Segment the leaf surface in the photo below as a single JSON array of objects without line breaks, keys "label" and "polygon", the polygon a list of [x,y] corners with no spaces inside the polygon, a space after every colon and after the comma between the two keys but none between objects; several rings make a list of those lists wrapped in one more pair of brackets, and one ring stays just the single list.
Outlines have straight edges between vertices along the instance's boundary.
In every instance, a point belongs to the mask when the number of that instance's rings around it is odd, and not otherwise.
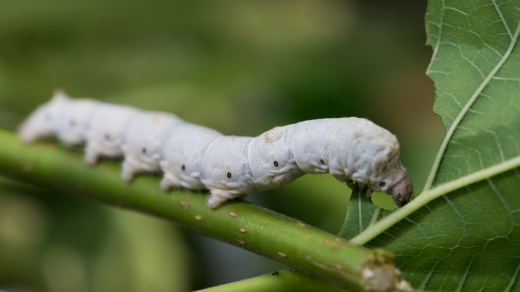
[{"label": "leaf surface", "polygon": [[338,235],[346,239],[350,239],[354,237],[360,233],[364,230],[369,226],[373,216],[376,206],[372,202],[367,199],[364,190],[357,189],[352,191],[351,197],[350,199],[346,217],[343,225]]},{"label": "leaf surface", "polygon": [[[433,168],[430,182],[424,189],[435,188],[470,174],[502,164],[507,160],[520,155],[520,50],[517,45],[519,31],[520,1],[506,1],[478,0],[472,1],[430,0],[426,20],[429,45],[433,47],[433,57],[427,73],[435,82],[436,92],[433,109],[441,118],[447,131],[447,136],[439,152],[437,163]],[[520,252],[520,173],[517,168],[458,189],[418,207],[408,216],[382,232],[366,245],[373,247],[382,247],[394,253],[396,264],[415,288],[431,291],[504,291],[519,290]]]}]

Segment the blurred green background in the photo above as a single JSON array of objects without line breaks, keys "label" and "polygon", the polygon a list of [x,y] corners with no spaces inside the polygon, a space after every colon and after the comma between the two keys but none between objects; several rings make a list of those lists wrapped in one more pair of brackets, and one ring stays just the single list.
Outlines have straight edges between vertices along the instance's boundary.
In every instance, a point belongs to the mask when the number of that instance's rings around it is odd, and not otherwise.
[{"label": "blurred green background", "polygon": [[[402,161],[407,168],[417,191],[421,190],[444,131],[440,119],[432,113],[433,85],[424,73],[431,56],[431,49],[425,46],[424,16],[427,1],[360,1],[319,0],[211,1],[5,1],[0,1],[0,126],[13,130],[39,104],[49,99],[57,86],[73,97],[90,97],[109,102],[134,105],[144,109],[173,112],[187,121],[211,127],[228,135],[256,136],[273,127],[310,119],[351,116],[366,117],[396,134],[401,144]],[[0,289],[11,291],[189,291],[271,272],[284,266],[250,253],[179,228],[173,224],[139,214],[118,210],[72,196],[0,179]],[[250,195],[247,199],[333,233],[338,232],[346,213],[350,190],[329,176],[306,175],[288,186],[265,193]],[[387,195],[378,195],[382,201],[392,202]]]}]

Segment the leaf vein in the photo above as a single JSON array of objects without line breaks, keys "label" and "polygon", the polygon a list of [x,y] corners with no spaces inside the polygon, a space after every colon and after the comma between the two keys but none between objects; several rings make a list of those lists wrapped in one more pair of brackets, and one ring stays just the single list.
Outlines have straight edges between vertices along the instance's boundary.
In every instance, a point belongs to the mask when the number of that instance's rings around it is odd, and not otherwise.
[{"label": "leaf vein", "polygon": [[458,210],[449,199],[447,196],[443,196],[445,200],[446,200],[448,204],[455,213],[460,217],[462,222],[465,224],[467,224],[467,223],[464,218],[460,213]]},{"label": "leaf vein", "polygon": [[469,272],[471,265],[472,264],[475,257],[476,256],[472,257],[465,272],[460,281],[456,291],[458,292],[463,290],[461,289],[463,288],[465,281],[466,283],[467,276]]},{"label": "leaf vein", "polygon": [[484,43],[482,44],[486,46],[495,52],[499,57],[500,55],[500,58],[504,57],[501,55],[503,54],[501,54],[495,49],[486,43]]},{"label": "leaf vein", "polygon": [[513,37],[509,28],[498,6],[497,5],[495,0],[492,0],[494,6],[501,19],[504,26],[507,31],[508,34],[511,39],[513,39]]},{"label": "leaf vein", "polygon": [[445,0],[442,0],[442,6],[440,19],[438,36],[437,37],[437,42],[435,47],[433,53],[430,63],[426,71],[428,73],[429,72],[437,53],[440,43],[440,42],[442,31],[443,20],[444,14]]},{"label": "leaf vein", "polygon": [[505,161],[504,154],[500,143],[498,137],[495,132],[488,129],[485,129],[485,132],[490,133],[495,139],[499,152],[502,163],[503,162]]},{"label": "leaf vein", "polygon": [[464,12],[455,8],[451,7],[445,7],[445,9],[452,10],[460,13],[466,16],[467,16],[467,13]]},{"label": "leaf vein", "polygon": [[518,276],[518,274],[520,270],[520,260],[519,262],[515,271],[515,272],[508,285],[504,290],[505,291],[510,291],[515,281]]}]

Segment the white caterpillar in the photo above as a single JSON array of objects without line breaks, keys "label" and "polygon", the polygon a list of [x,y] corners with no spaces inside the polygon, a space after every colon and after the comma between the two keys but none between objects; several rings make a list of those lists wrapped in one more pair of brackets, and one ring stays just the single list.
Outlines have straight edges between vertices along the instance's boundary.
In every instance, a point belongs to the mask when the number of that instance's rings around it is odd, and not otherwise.
[{"label": "white caterpillar", "polygon": [[122,178],[131,182],[135,173],[163,171],[164,175],[160,185],[164,191],[176,186],[191,189],[210,189],[210,196],[206,204],[211,208],[215,208],[225,201],[242,195],[271,189],[288,184],[305,173],[318,174],[330,172],[335,178],[353,188],[354,180],[361,188],[368,187],[367,198],[374,192],[386,192],[392,196],[397,205],[402,206],[409,201],[413,191],[411,181],[399,159],[399,143],[394,135],[368,120],[356,117],[312,120],[272,129],[255,138],[247,137],[226,136],[208,128],[188,123],[171,114],[141,111],[131,107],[102,103],[87,99],[70,99],[62,92],[57,92],[51,100],[34,111],[20,127],[19,135],[23,141],[30,142],[36,139],[54,136],[67,144],[85,143],[85,162],[94,165],[100,156],[111,157],[124,156]]}]

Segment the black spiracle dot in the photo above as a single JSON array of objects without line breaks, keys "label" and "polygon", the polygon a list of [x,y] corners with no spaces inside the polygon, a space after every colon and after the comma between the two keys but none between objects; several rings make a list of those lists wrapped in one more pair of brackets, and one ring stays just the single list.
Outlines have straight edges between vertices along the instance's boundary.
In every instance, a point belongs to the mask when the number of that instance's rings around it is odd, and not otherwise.
[{"label": "black spiracle dot", "polygon": [[379,185],[381,187],[383,187],[387,184],[384,182],[380,182]]},{"label": "black spiracle dot", "polygon": [[145,147],[142,148],[142,153],[145,154],[146,154],[147,151]]},{"label": "black spiracle dot", "polygon": [[110,140],[110,135],[109,134],[105,134],[104,136],[105,140]]},{"label": "black spiracle dot", "polygon": [[323,159],[320,159],[320,163],[322,164],[326,164],[325,163]]},{"label": "black spiracle dot", "polygon": [[274,166],[277,167],[279,166],[277,165],[279,165],[277,161],[274,161]]},{"label": "black spiracle dot", "polygon": [[69,123],[70,126],[73,127],[77,124],[76,123],[74,120],[70,120]]},{"label": "black spiracle dot", "polygon": [[182,169],[184,172],[186,168],[185,165],[182,165],[181,169]]},{"label": "black spiracle dot", "polygon": [[229,171],[227,174],[228,179],[229,178],[231,178],[231,173]]}]

